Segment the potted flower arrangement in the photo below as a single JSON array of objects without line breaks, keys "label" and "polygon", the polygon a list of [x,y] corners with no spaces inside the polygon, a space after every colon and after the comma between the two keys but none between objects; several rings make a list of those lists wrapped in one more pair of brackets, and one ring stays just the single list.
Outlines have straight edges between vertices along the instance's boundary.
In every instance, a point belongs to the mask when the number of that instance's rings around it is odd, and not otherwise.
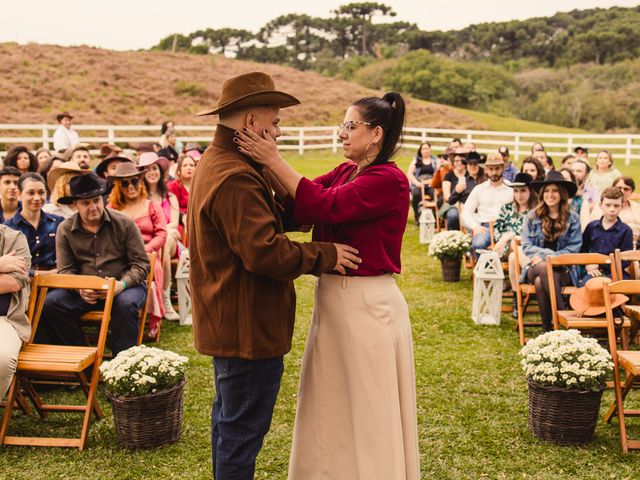
[{"label": "potted flower arrangement", "polygon": [[462,257],[470,248],[470,237],[458,230],[447,231],[441,232],[433,236],[429,248],[429,255],[438,258],[441,262],[443,278],[444,282],[455,282],[460,280],[460,273]]},{"label": "potted flower arrangement", "polygon": [[521,364],[525,372],[529,389],[529,424],[534,436],[541,439],[564,445],[587,443],[592,439],[598,416],[601,398],[607,376],[613,371],[613,364],[609,352],[600,346],[596,339],[583,337],[577,330],[560,330],[546,333],[528,342],[520,351],[522,357]]},{"label": "potted flower arrangement", "polygon": [[183,413],[183,391],[186,379],[185,375],[188,359],[173,352],[141,345],[133,347],[121,352],[112,360],[101,365],[100,369],[106,388],[106,394],[111,401],[118,440],[126,448],[152,448],[175,442],[179,439]]}]

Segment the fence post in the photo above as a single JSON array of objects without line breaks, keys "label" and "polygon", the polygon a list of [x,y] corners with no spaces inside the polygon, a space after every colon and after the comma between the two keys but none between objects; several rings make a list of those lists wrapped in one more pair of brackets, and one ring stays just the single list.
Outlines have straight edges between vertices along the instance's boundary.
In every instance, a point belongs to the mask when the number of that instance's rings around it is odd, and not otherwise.
[{"label": "fence post", "polygon": [[466,139],[467,139],[467,143],[472,143],[473,141],[473,139],[471,131],[470,130],[467,134]]},{"label": "fence post", "polygon": [[567,136],[567,152],[565,153],[569,154],[572,153],[574,140],[573,135],[569,134]]},{"label": "fence post", "polygon": [[336,154],[337,153],[338,143],[338,127],[333,127],[332,132],[332,153]]},{"label": "fence post", "polygon": [[514,158],[517,163],[519,161],[520,151],[520,135],[516,133],[514,141]]},{"label": "fence post", "polygon": [[632,140],[630,135],[627,135],[626,145],[625,164],[627,167],[631,164],[632,144]]},{"label": "fence post", "polygon": [[299,144],[298,153],[301,155],[305,154],[304,153],[304,131],[301,127],[299,130]]},{"label": "fence post", "polygon": [[115,144],[115,129],[116,128],[110,127],[108,129],[108,143],[111,144]]},{"label": "fence post", "polygon": [[42,145],[45,149],[49,150],[49,138],[48,129],[45,125],[42,129]]},{"label": "fence post", "polygon": [[425,143],[427,138],[427,131],[424,129],[422,129],[421,132],[421,143]]}]

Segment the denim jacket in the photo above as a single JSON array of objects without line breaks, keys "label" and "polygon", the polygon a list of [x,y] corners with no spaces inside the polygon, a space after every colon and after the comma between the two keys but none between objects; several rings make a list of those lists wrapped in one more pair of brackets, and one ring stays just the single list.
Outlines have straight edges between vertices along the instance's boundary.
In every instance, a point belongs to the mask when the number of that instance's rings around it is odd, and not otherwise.
[{"label": "denim jacket", "polygon": [[[540,218],[532,210],[525,220],[521,235],[521,241],[523,252],[529,259],[537,256],[544,259],[548,256],[555,256],[568,253],[579,253],[582,242],[582,236],[579,216],[575,212],[571,211],[569,216],[567,229],[560,236],[557,241],[557,248],[555,251],[544,247],[544,235],[542,231],[542,223]],[[578,278],[574,268],[570,268],[570,273],[572,281],[577,285]],[[523,270],[521,280],[525,278],[527,268]]]}]

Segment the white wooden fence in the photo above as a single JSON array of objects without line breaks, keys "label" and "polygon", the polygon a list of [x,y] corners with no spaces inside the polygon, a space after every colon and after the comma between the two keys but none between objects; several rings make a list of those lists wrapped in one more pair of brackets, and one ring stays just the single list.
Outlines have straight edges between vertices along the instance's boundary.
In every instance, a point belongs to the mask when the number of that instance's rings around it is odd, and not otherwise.
[{"label": "white wooden fence", "polygon": [[[640,134],[596,134],[505,132],[408,127],[404,132],[401,146],[416,150],[420,143],[426,141],[430,142],[434,151],[438,153],[448,146],[452,138],[460,138],[464,143],[473,142],[481,153],[495,151],[501,146],[505,145],[510,149],[512,159],[519,160],[529,155],[533,143],[542,142],[547,152],[559,165],[559,160],[578,146],[588,147],[593,158],[597,151],[604,149],[609,150],[617,161],[623,160],[626,165],[640,158]],[[102,143],[118,143],[122,145],[158,141],[160,127],[155,125],[74,125],[80,136],[82,142],[97,146]],[[309,150],[329,149],[336,153],[340,145],[337,125],[312,127],[282,127],[283,136],[278,140],[281,150],[292,150],[302,154]],[[34,148],[51,147],[53,133],[59,125],[41,124],[0,124],[0,152],[4,152],[12,145],[25,144]],[[176,125],[176,129],[182,142],[194,141],[206,145],[212,140],[215,126]]]}]

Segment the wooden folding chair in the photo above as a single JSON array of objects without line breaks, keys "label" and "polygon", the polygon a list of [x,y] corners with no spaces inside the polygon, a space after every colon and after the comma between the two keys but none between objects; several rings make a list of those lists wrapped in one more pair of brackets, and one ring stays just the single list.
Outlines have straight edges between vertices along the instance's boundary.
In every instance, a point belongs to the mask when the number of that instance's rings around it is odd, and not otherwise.
[{"label": "wooden folding chair", "polygon": [[[625,420],[625,416],[640,416],[640,410],[624,409],[624,400],[633,387],[638,385],[638,377],[640,373],[640,351],[630,351],[623,347],[622,351],[617,349],[616,327],[609,294],[621,294],[631,296],[640,294],[640,280],[622,280],[603,285],[603,291],[606,313],[607,329],[609,348],[614,364],[614,379],[615,399],[603,418],[608,424],[617,412],[619,423],[620,440],[622,451],[627,454],[629,449],[640,449],[640,440],[628,438]],[[621,384],[620,366],[625,370],[626,376],[624,384]]]},{"label": "wooden folding chair", "polygon": [[[30,301],[29,314],[32,324],[32,332],[30,342],[20,351],[15,375],[10,387],[5,410],[0,427],[0,444],[12,445],[74,447],[84,450],[86,444],[92,412],[99,420],[102,414],[96,398],[96,391],[99,380],[99,367],[102,361],[115,289],[115,279],[109,279],[93,276],[55,274],[35,277],[34,284],[35,293]],[[40,408],[45,412],[54,411],[84,412],[84,419],[80,438],[60,438],[11,436],[7,435],[14,404],[17,394],[17,381],[29,385],[31,378],[74,378],[79,382],[87,398],[86,405],[62,405],[44,404],[38,395],[37,400]],[[92,289],[106,292],[105,307],[102,313],[97,347],[36,344],[31,343],[37,330],[48,289],[79,289]],[[92,368],[90,382],[85,375],[85,370]]]},{"label": "wooden folding chair", "polygon": [[519,252],[521,245],[521,240],[519,236],[515,236],[512,241],[512,250],[515,256],[515,271],[516,283],[515,288],[518,307],[518,317],[516,327],[518,331],[520,343],[523,346],[526,342],[524,327],[542,327],[542,321],[530,322],[524,322],[524,316],[531,301],[536,299],[536,292],[534,284],[522,283],[519,281],[522,271],[522,266],[520,265]]},{"label": "wooden folding chair", "polygon": [[[636,250],[630,250],[622,252],[617,248],[612,255],[617,274],[615,280],[624,280],[623,276],[624,272],[622,262],[625,261],[630,262],[629,269],[629,273],[632,279],[636,280],[640,279],[640,251]],[[636,296],[631,298],[623,307],[625,314],[629,319],[631,324],[630,333],[630,342],[634,341],[640,328],[640,298]]]},{"label": "wooden folding chair", "polygon": [[440,231],[441,227],[440,219],[439,215],[438,198],[438,190],[434,189],[433,197],[426,193],[426,188],[429,182],[425,180],[421,182],[422,196],[422,208],[432,208],[436,223],[436,231]]},{"label": "wooden folding chair", "polygon": [[[616,266],[609,256],[597,253],[572,253],[546,257],[553,322],[555,331],[561,327],[568,329],[576,329],[582,332],[587,331],[597,336],[603,337],[607,328],[607,322],[605,317],[587,317],[581,316],[573,310],[558,310],[555,293],[556,287],[552,269],[557,267],[582,266],[593,264],[610,266],[612,278],[617,278]],[[623,322],[621,336],[623,348],[628,348],[630,322],[627,317]],[[571,294],[576,288],[572,286],[562,288],[562,293],[566,295]]]},{"label": "wooden folding chair", "polygon": [[[154,277],[154,271],[157,258],[157,253],[147,253],[150,265],[150,270],[147,279],[147,297],[144,305],[139,312],[139,328],[137,341],[137,345],[139,345],[143,342],[147,313],[150,300],[152,293],[152,284]],[[88,312],[81,316],[80,320],[83,326],[94,326],[97,322],[101,321],[103,311],[97,310]],[[154,339],[154,341],[159,341],[160,335],[160,326],[157,335]],[[155,286],[161,289],[163,286]]]}]

